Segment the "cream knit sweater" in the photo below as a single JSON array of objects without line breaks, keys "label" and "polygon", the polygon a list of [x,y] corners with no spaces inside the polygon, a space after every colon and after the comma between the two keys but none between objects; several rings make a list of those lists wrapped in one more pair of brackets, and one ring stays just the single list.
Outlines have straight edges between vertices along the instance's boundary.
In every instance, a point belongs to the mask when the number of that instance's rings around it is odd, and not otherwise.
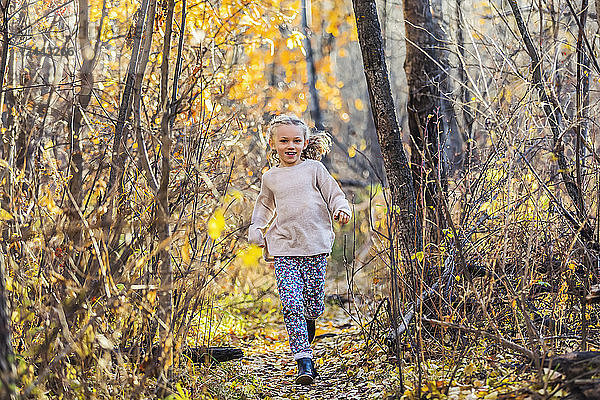
[{"label": "cream knit sweater", "polygon": [[[343,192],[321,162],[308,159],[290,167],[273,167],[263,175],[260,193],[256,201],[248,234],[248,242],[260,245],[266,245],[271,256],[308,256],[331,252],[334,239],[332,227],[332,216],[338,211],[342,211],[351,216],[351,210]],[[261,230],[269,226],[264,236]]]}]

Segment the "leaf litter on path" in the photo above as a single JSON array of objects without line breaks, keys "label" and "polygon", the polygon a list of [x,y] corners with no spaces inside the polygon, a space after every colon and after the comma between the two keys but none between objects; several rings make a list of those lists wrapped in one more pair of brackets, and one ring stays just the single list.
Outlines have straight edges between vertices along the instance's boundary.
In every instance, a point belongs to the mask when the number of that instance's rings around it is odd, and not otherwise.
[{"label": "leaf litter on path", "polygon": [[[315,361],[320,377],[314,384],[306,387],[295,384],[296,364],[290,351],[284,324],[280,312],[273,312],[267,317],[258,313],[242,313],[247,325],[244,334],[237,339],[245,354],[243,359],[222,364],[204,372],[200,390],[208,395],[205,399],[348,399],[408,399],[471,399],[538,399],[541,388],[534,383],[536,373],[522,360],[506,354],[483,340],[471,339],[468,351],[446,344],[427,342],[426,357],[421,360],[421,389],[418,388],[419,377],[416,354],[411,347],[403,354],[402,371],[406,391],[400,394],[400,378],[398,371],[386,349],[376,345],[367,346],[361,332],[361,328],[339,305],[327,305],[325,314],[317,321],[316,339],[313,345]],[[551,385],[544,392],[557,394],[546,398],[560,398],[561,391],[559,386]]]},{"label": "leaf litter on path", "polygon": [[[359,328],[342,308],[335,306],[328,306],[324,315],[317,320],[316,338],[313,344],[315,363],[320,376],[313,385],[303,386],[295,384],[297,369],[290,350],[284,325],[282,319],[264,325],[265,329],[254,331],[242,340],[245,357],[240,361],[235,361],[216,367],[237,370],[249,383],[253,390],[247,391],[243,390],[239,398],[250,399],[346,399],[381,399],[393,394],[393,389],[397,382],[397,375],[390,364],[381,362],[382,358],[379,354],[371,360],[365,357],[364,342],[361,337]],[[214,392],[216,398],[224,398]],[[245,380],[240,378],[240,384]]]}]

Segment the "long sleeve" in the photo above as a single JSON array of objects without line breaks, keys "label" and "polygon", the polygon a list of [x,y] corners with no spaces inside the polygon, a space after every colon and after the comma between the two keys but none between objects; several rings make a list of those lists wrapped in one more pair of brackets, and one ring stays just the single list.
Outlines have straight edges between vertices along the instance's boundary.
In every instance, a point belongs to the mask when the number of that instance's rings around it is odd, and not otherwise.
[{"label": "long sleeve", "polygon": [[274,215],[275,207],[275,202],[273,193],[265,183],[263,178],[260,192],[257,198],[253,212],[250,226],[248,232],[248,241],[261,246],[265,246],[265,239],[262,231],[269,223]]},{"label": "long sleeve", "polygon": [[317,185],[332,215],[339,211],[345,212],[348,216],[352,217],[352,212],[350,208],[349,203],[339,185],[323,165],[319,163],[320,167],[317,170]]}]

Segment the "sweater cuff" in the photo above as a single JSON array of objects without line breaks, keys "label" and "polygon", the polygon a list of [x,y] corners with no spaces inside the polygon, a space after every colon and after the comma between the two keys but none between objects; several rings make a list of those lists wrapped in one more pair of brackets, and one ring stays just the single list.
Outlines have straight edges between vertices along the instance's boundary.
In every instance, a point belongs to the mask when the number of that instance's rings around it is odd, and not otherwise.
[{"label": "sweater cuff", "polygon": [[250,226],[248,233],[248,242],[254,244],[261,246],[265,246],[265,240],[263,235],[260,229],[256,228],[257,227]]},{"label": "sweater cuff", "polygon": [[337,212],[342,212],[348,215],[350,219],[351,217],[352,219],[352,212],[349,208],[345,207],[340,207],[334,212],[334,216]]}]

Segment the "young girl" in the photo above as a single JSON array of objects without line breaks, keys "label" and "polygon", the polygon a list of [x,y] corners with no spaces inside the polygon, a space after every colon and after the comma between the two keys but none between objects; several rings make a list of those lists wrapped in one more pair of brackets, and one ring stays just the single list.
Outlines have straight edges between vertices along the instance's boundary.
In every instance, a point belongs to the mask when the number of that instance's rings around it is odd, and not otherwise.
[{"label": "young girl", "polygon": [[313,354],[310,344],[315,336],[315,320],[324,312],[324,283],[327,263],[326,258],[331,251],[334,239],[332,227],[332,218],[343,224],[347,223],[352,215],[349,204],[337,183],[319,160],[330,149],[330,139],[324,132],[311,136],[307,125],[295,115],[279,115],[271,121],[268,130],[271,159],[279,163],[263,175],[260,193],[256,202],[248,235],[249,242],[264,246],[274,258],[275,273],[291,350],[298,365],[297,384],[312,384],[317,375],[312,358]]}]

